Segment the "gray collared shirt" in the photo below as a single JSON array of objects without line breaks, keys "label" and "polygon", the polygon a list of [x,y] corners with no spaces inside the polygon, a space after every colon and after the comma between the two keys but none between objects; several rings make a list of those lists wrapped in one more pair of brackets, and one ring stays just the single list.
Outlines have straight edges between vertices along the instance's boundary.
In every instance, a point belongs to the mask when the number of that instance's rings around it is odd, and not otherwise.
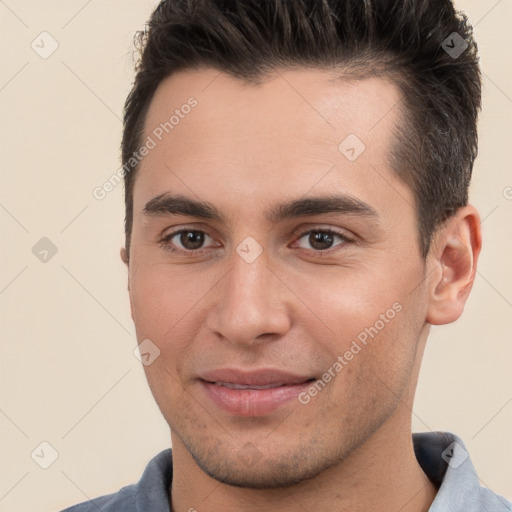
[{"label": "gray collared shirt", "polygon": [[[488,489],[480,486],[476,472],[463,443],[456,435],[446,432],[412,433],[415,452],[419,464],[430,479],[438,488],[438,493],[428,512],[512,512],[512,503]],[[172,462],[171,449],[166,449],[154,457],[148,464],[139,482],[122,488],[116,493],[104,496],[68,508],[61,512],[170,512],[170,498],[169,491],[172,479]]]}]

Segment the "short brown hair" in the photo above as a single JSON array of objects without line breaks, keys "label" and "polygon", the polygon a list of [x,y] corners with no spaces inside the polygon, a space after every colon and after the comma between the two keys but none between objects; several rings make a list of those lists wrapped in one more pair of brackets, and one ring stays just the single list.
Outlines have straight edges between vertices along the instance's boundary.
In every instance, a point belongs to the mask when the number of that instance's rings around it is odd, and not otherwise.
[{"label": "short brown hair", "polygon": [[137,40],[141,53],[133,86],[125,103],[122,154],[124,172],[126,213],[125,222],[126,248],[128,255],[133,221],[133,189],[138,166],[130,167],[129,161],[141,144],[145,118],[155,91],[162,80],[176,71],[212,67],[250,83],[258,83],[274,70],[292,66],[339,69],[349,76],[360,78],[378,75],[391,78],[401,90],[406,112],[396,130],[395,144],[390,156],[393,170],[412,190],[415,196],[420,250],[424,258],[428,253],[432,235],[439,225],[467,203],[470,179],[477,152],[477,119],[481,104],[481,79],[476,46],[466,16],[455,10],[450,0],[163,0],[154,11],[145,30],[138,33]]}]

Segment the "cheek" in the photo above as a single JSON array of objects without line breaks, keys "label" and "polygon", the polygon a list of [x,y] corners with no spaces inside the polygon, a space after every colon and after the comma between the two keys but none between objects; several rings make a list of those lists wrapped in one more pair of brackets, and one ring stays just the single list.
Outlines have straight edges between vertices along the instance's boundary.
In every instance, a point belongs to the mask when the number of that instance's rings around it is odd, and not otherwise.
[{"label": "cheek", "polygon": [[[332,429],[342,424],[347,432],[370,430],[391,415],[395,411],[401,400],[405,398],[414,365],[416,346],[416,341],[410,334],[405,317],[403,310],[383,328],[380,323],[361,330],[353,328],[351,335],[340,329],[337,346],[332,345],[330,351],[332,362],[330,368],[336,376],[318,396],[318,406],[323,408],[322,418],[328,418]],[[314,421],[316,412],[313,408],[309,413]],[[359,333],[365,333],[358,338]]]},{"label": "cheek", "polygon": [[375,332],[375,323],[379,332],[386,327],[399,315],[397,304],[404,300],[400,284],[395,279],[393,283],[385,269],[373,273],[367,268],[353,268],[333,267],[332,270],[322,269],[310,274],[300,273],[288,277],[293,292],[316,319],[334,335],[343,340],[360,336],[362,340],[370,335],[367,331]]},{"label": "cheek", "polygon": [[203,328],[207,317],[207,297],[218,279],[205,273],[200,274],[184,268],[177,272],[164,264],[138,266],[131,279],[130,295],[133,309],[133,316],[138,342],[149,338],[160,350],[158,358],[149,366],[144,367],[149,384],[155,396],[179,396],[182,390],[180,374],[183,366],[193,355],[191,351],[191,341],[200,338],[198,331]]},{"label": "cheek", "polygon": [[140,265],[130,278],[130,297],[133,310],[134,321],[138,334],[145,337],[153,336],[157,339],[163,339],[168,332],[178,326],[183,320],[200,302],[202,298],[212,286],[209,279],[200,279],[185,269],[179,272],[173,271],[168,265],[162,264]]},{"label": "cheek", "polygon": [[[322,354],[327,369],[341,376],[337,381],[363,388],[372,392],[371,386],[387,387],[399,393],[412,367],[419,334],[422,324],[415,300],[409,293],[411,289],[406,270],[382,269],[378,272],[357,272],[350,269],[339,269],[330,276],[319,276],[313,280],[296,275],[295,289],[300,290],[299,295],[315,314],[310,316],[311,320],[306,327],[313,337],[319,326],[327,336],[317,334],[315,351]],[[332,368],[337,360],[339,364]],[[411,276],[418,274],[411,271]]]}]

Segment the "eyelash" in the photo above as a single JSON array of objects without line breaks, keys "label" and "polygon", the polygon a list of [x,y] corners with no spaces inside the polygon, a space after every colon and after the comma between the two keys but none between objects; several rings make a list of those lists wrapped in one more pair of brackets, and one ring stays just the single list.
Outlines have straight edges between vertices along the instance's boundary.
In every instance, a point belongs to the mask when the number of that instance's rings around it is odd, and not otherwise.
[{"label": "eyelash", "polygon": [[[323,228],[319,229],[309,229],[292,233],[296,240],[299,240],[309,233],[327,233],[339,237],[343,242],[335,246],[325,250],[303,249],[307,253],[315,255],[315,256],[327,254],[340,250],[347,245],[355,241],[349,237],[344,233],[338,231],[331,228]],[[187,257],[193,257],[202,256],[207,249],[208,248],[202,248],[195,250],[186,250],[176,248],[171,242],[172,238],[182,233],[193,232],[203,233],[208,236],[210,236],[203,230],[192,228],[182,228],[164,236],[160,241],[160,245],[167,251],[177,254],[183,255]]]}]

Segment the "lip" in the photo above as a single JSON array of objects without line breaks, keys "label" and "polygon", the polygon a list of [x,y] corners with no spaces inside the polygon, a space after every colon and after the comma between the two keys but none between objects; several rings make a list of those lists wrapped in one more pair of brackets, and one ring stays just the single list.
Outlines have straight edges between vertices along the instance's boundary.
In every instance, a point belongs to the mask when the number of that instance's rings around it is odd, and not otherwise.
[{"label": "lip", "polygon": [[[230,414],[247,417],[262,416],[270,414],[294,399],[311,384],[314,378],[310,376],[302,376],[275,369],[261,369],[253,371],[241,371],[237,369],[221,369],[205,372],[198,376],[201,387],[209,399],[218,407]],[[247,389],[237,389],[238,386],[243,386]],[[262,389],[262,385],[267,387]]]}]

